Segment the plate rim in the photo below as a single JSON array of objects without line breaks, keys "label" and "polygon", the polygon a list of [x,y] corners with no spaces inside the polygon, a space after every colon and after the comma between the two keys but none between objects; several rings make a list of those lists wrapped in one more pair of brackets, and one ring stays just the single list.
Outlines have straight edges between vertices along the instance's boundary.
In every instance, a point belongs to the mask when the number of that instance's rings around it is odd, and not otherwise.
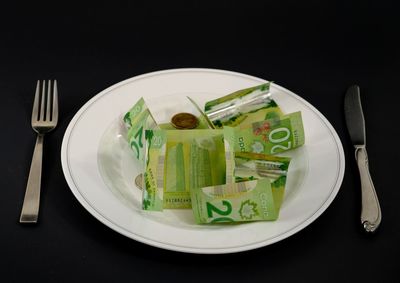
[{"label": "plate rim", "polygon": [[86,110],[99,99],[105,95],[122,86],[141,79],[171,73],[200,72],[215,73],[232,75],[259,81],[267,81],[258,77],[237,72],[219,69],[203,68],[178,68],[151,72],[135,76],[121,81],[110,86],[98,93],[86,102],[76,113],[69,123],[64,135],[61,148],[61,161],[64,176],[71,191],[80,204],[93,216],[102,223],[117,232],[129,238],[148,245],[168,250],[180,252],[203,254],[216,254],[240,252],[260,248],[284,240],[308,226],[318,218],[330,205],[335,198],[341,186],[344,176],[345,166],[345,162],[343,146],[339,137],[334,128],[322,113],[307,101],[291,91],[281,86],[274,83],[274,87],[294,97],[306,106],[320,118],[331,134],[338,150],[339,162],[338,175],[332,189],[330,194],[320,208],[316,210],[313,214],[306,219],[289,230],[266,240],[235,247],[221,248],[196,248],[165,243],[147,238],[127,230],[110,220],[105,216],[98,212],[86,199],[80,192],[72,177],[68,164],[68,142],[74,127]]}]

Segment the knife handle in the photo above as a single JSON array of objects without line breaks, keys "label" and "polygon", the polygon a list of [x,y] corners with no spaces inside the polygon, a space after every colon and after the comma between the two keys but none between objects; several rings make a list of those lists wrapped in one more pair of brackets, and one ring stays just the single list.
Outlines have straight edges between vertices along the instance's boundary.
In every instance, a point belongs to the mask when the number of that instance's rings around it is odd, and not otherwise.
[{"label": "knife handle", "polygon": [[370,174],[369,169],[367,152],[365,146],[357,146],[356,149],[355,154],[359,170],[361,181],[361,193],[362,201],[361,218],[361,222],[364,228],[368,232],[374,232],[378,227],[381,221],[381,211],[378,198]]}]

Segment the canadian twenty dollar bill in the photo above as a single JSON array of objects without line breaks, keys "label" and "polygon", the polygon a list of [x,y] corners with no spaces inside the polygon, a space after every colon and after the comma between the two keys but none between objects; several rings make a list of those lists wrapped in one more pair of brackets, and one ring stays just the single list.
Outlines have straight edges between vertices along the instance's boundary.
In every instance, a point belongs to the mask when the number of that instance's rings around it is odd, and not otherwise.
[{"label": "canadian twenty dollar bill", "polygon": [[203,130],[146,130],[146,167],[144,176],[145,180],[145,186],[143,194],[143,209],[148,210],[161,210],[164,208],[191,208],[191,203],[190,192],[193,188],[204,187],[223,184],[226,182],[226,147],[224,141],[223,130]]},{"label": "canadian twenty dollar bill", "polygon": [[123,119],[128,132],[127,136],[128,142],[133,151],[136,158],[143,163],[144,161],[144,134],[146,129],[155,129],[158,127],[143,98],[141,98],[125,115]]},{"label": "canadian twenty dollar bill", "polygon": [[287,175],[290,162],[291,158],[286,157],[271,155],[260,154],[247,152],[235,152],[235,165],[234,174],[236,182],[242,181],[258,179],[265,178],[269,178],[273,182],[282,176],[286,177]]},{"label": "canadian twenty dollar bill", "polygon": [[236,183],[231,183],[223,185],[198,188],[191,191],[192,203],[192,208],[196,222],[202,223],[239,222],[269,220],[276,220],[279,215],[279,211],[283,200],[286,182],[287,171],[290,163],[290,158],[250,153],[236,153],[235,158],[235,169]]},{"label": "canadian twenty dollar bill", "polygon": [[234,128],[234,147],[235,151],[260,153],[267,154],[273,154],[296,148],[304,144],[304,132],[301,114],[301,112],[295,112],[283,116],[256,122],[251,124],[243,125],[241,124]]},{"label": "canadian twenty dollar bill", "polygon": [[270,83],[265,83],[260,85],[253,87],[240,90],[214,100],[206,102],[205,107],[205,113],[209,119],[214,125],[217,128],[221,128],[224,126],[236,126],[240,124],[243,125],[251,124],[253,122],[281,116],[282,112],[276,102],[271,98],[270,87]]},{"label": "canadian twenty dollar bill", "polygon": [[266,178],[263,179],[208,187],[192,190],[192,208],[196,222],[201,223],[239,222],[263,220],[273,220],[277,219],[279,210],[276,208],[270,180]]}]

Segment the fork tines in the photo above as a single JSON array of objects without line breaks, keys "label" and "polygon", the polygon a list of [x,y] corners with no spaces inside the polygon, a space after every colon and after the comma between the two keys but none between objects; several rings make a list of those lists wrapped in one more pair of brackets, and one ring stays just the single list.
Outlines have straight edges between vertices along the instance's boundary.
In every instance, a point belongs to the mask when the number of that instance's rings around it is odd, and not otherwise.
[{"label": "fork tines", "polygon": [[[57,122],[58,118],[58,97],[57,82],[55,79],[54,81],[48,80],[48,84],[44,79],[40,84],[40,80],[38,80],[37,83],[35,96],[32,114],[32,122],[37,121],[46,121]],[[47,95],[45,94],[47,89]],[[42,89],[42,91],[39,90]]]}]

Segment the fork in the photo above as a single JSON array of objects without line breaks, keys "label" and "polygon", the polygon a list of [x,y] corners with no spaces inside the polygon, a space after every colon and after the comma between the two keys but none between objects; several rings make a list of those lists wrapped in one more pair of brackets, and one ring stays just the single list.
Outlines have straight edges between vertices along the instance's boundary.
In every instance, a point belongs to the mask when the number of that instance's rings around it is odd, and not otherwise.
[{"label": "fork", "polygon": [[37,133],[37,137],[32,159],[29,175],[26,188],[24,200],[20,217],[20,223],[37,223],[39,209],[41,180],[42,166],[43,146],[44,135],[52,130],[56,127],[58,119],[58,98],[57,81],[54,79],[53,90],[51,81],[48,80],[46,96],[46,82],[44,79],[41,86],[39,79],[37,82],[35,96],[33,106],[31,122],[33,130]]}]

